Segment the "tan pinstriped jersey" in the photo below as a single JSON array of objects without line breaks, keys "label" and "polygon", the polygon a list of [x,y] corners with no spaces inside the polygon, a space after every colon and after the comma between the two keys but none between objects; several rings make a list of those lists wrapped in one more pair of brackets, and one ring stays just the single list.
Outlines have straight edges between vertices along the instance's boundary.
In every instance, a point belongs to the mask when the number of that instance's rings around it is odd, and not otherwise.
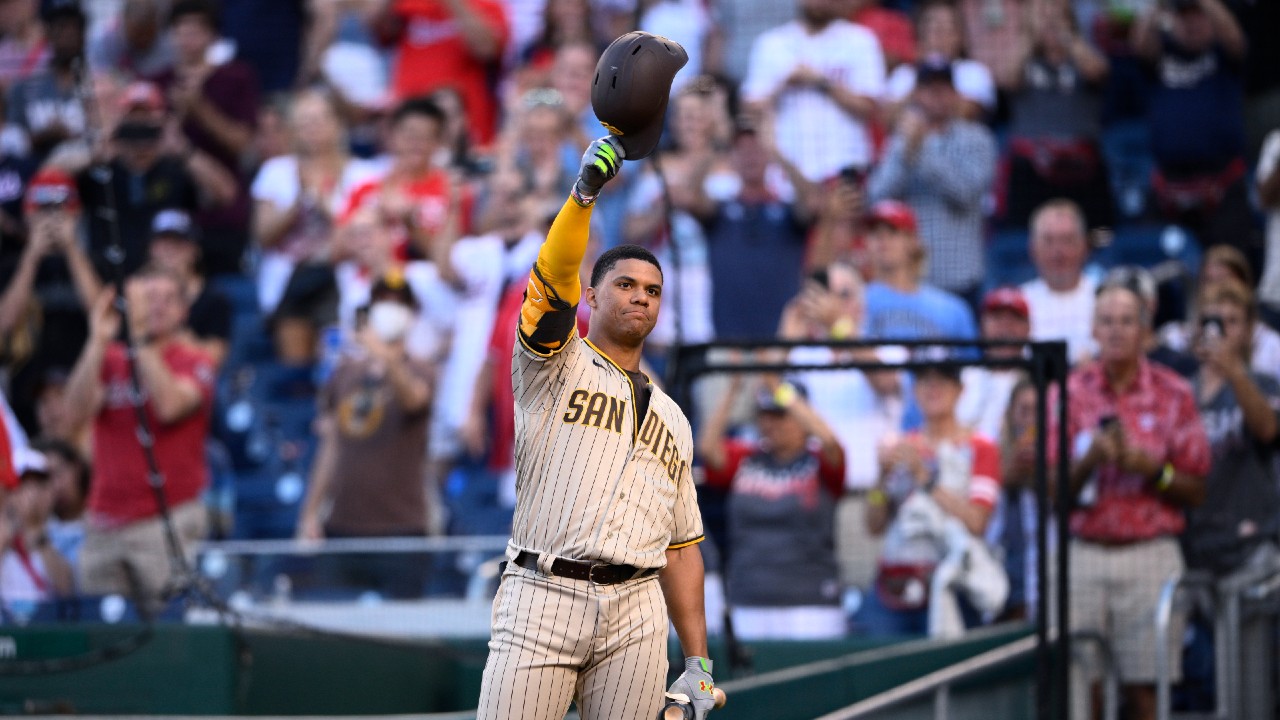
[{"label": "tan pinstriped jersey", "polygon": [[548,356],[534,351],[519,336],[512,358],[512,384],[516,401],[516,447],[517,497],[511,542],[518,548],[570,558],[647,567],[663,567],[667,549],[701,541],[703,530],[690,470],[693,447],[690,425],[673,399],[654,387],[646,417],[638,420],[632,381],[619,366],[575,332],[560,351]]}]

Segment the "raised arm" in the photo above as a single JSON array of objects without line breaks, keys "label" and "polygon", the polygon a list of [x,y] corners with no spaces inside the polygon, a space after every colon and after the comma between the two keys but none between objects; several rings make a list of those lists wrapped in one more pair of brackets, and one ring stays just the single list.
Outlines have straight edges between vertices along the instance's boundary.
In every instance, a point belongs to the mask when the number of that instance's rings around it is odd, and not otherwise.
[{"label": "raised arm", "polygon": [[712,470],[723,468],[727,460],[725,445],[725,437],[733,404],[742,387],[742,374],[734,374],[731,378],[729,387],[721,395],[720,400],[711,415],[701,428],[698,436],[697,451],[705,465]]},{"label": "raised arm", "polygon": [[96,298],[90,311],[90,327],[89,336],[66,385],[64,405],[72,418],[69,424],[74,427],[82,427],[97,413],[103,403],[104,390],[101,378],[102,364],[107,348],[120,330],[120,318],[112,306],[115,299],[114,288],[107,288]]},{"label": "raised arm", "polygon": [[550,356],[563,348],[574,331],[576,320],[576,307],[581,296],[580,266],[585,255],[589,234],[591,209],[601,189],[620,169],[625,152],[612,136],[593,141],[584,154],[578,179],[571,193],[554,220],[531,272],[520,313],[519,338],[526,348],[539,355]]}]

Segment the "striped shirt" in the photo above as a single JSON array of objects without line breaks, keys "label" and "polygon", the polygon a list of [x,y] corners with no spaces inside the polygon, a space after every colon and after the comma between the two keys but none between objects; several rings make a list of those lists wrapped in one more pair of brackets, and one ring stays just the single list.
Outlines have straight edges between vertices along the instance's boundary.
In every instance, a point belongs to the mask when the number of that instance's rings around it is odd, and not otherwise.
[{"label": "striped shirt", "polygon": [[636,391],[629,376],[607,356],[574,332],[561,350],[549,355],[531,348],[520,335],[512,356],[512,385],[515,397],[517,496],[511,544],[516,549],[576,559],[653,568],[665,566],[665,551],[701,541],[703,530],[690,468],[693,449],[691,426],[673,399],[654,386],[646,416],[637,418]]},{"label": "striped shirt", "polygon": [[926,137],[914,157],[909,154],[903,136],[893,137],[881,162],[869,176],[867,185],[868,203],[890,198],[908,202],[918,217],[920,238],[928,253],[928,282],[949,291],[963,293],[984,280],[985,225],[983,207],[985,197],[991,190],[996,170],[997,148],[991,132],[980,124],[956,119],[943,130]]}]

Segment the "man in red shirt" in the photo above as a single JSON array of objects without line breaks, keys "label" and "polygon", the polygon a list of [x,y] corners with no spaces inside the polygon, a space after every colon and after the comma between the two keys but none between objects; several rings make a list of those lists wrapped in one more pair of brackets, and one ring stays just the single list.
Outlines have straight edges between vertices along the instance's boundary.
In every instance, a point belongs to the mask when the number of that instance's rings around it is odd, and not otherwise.
[{"label": "man in red shirt", "polygon": [[[106,290],[95,302],[90,319],[90,336],[67,384],[66,407],[83,422],[93,420],[93,475],[80,568],[80,590],[88,594],[123,593],[155,599],[163,589],[172,569],[156,498],[148,482],[148,463],[139,443],[128,360],[129,347],[118,340],[122,322],[112,306],[115,292]],[[189,562],[206,527],[206,515],[198,497],[208,482],[203,449],[209,426],[215,374],[211,358],[182,338],[187,308],[180,279],[158,269],[144,269],[130,279],[126,287],[129,334],[145,409],[154,438],[154,452],[175,531]]]},{"label": "man in red shirt", "polygon": [[383,41],[397,46],[398,58],[393,71],[392,87],[396,97],[402,99],[428,94],[445,86],[459,91],[468,118],[474,144],[479,147],[489,146],[496,132],[498,110],[495,89],[495,76],[510,34],[509,24],[503,3],[498,0],[394,0],[386,4],[386,9],[375,25]]},{"label": "man in red shirt", "polygon": [[[1176,536],[1185,528],[1184,508],[1200,504],[1205,494],[1204,478],[1211,464],[1210,448],[1191,387],[1173,371],[1146,360],[1143,346],[1152,311],[1134,286],[1105,283],[1096,296],[1093,331],[1098,347],[1097,361],[1073,372],[1069,379],[1068,436],[1074,447],[1069,479],[1077,503],[1071,517],[1071,630],[1099,633],[1109,640],[1133,718],[1155,718],[1156,639],[1153,613],[1164,582],[1184,569]],[[1182,619],[1174,617],[1169,658],[1179,658]],[[1174,659],[1170,670],[1176,681],[1181,665]],[[1074,701],[1088,707],[1084,697]]]}]

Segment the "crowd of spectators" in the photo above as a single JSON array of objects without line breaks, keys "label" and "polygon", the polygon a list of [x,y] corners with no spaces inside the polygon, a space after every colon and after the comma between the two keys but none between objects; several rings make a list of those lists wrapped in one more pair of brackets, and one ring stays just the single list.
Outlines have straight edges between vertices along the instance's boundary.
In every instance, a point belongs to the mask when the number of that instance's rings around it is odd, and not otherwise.
[{"label": "crowd of spectators", "polygon": [[[1280,24],[1274,4],[1213,0],[546,0],[9,0],[0,6],[0,387],[6,400],[0,474],[6,488],[0,594],[5,600],[74,592],[159,592],[168,569],[131,404],[145,401],[154,457],[185,552],[206,535],[379,536],[469,531],[449,505],[462,495],[508,513],[513,501],[509,356],[523,279],[588,141],[604,132],[589,105],[596,56],[612,38],[637,27],[681,41],[691,58],[674,84],[664,143],[651,161],[629,165],[595,205],[592,254],[628,241],[654,249],[666,269],[668,299],[646,361],[660,375],[675,344],[719,340],[1066,339],[1072,368],[1072,477],[1086,497],[1070,524],[1094,568],[1125,572],[1116,545],[1153,547],[1146,574],[1204,557],[1197,533],[1224,533],[1222,513],[1258,511],[1239,563],[1275,562],[1252,553],[1254,538],[1274,538],[1280,506],[1242,503],[1236,481],[1247,475],[1275,499],[1275,377],[1280,370],[1280,186],[1280,63],[1266,30]],[[957,587],[962,622],[1024,616],[1034,602],[1030,446],[1027,379],[1008,369],[850,372],[734,381],[764,388],[754,408],[705,393],[697,416],[711,502],[723,502],[728,599],[748,627],[768,627],[776,586],[736,574],[731,544],[751,548],[775,511],[790,533],[821,535],[812,596],[794,605],[836,607],[857,587],[863,600],[854,628],[923,631],[942,620],[924,610],[932,593]],[[264,398],[314,410],[287,451],[267,451],[303,485],[274,493],[292,507],[290,521],[265,532],[205,512],[210,471]],[[973,576],[933,582],[955,551],[1006,565],[1007,593],[976,592]],[[902,359],[900,352],[795,347],[792,362]],[[1158,248],[1125,248],[1125,227],[1168,227]],[[1018,238],[1016,269],[989,264],[994,236]],[[1185,396],[1171,430],[1142,403]],[[1144,267],[1107,268],[1114,257],[1138,257]],[[1204,262],[1169,272],[1168,255]],[[1072,613],[1085,619],[1119,610],[1097,606]]]}]

